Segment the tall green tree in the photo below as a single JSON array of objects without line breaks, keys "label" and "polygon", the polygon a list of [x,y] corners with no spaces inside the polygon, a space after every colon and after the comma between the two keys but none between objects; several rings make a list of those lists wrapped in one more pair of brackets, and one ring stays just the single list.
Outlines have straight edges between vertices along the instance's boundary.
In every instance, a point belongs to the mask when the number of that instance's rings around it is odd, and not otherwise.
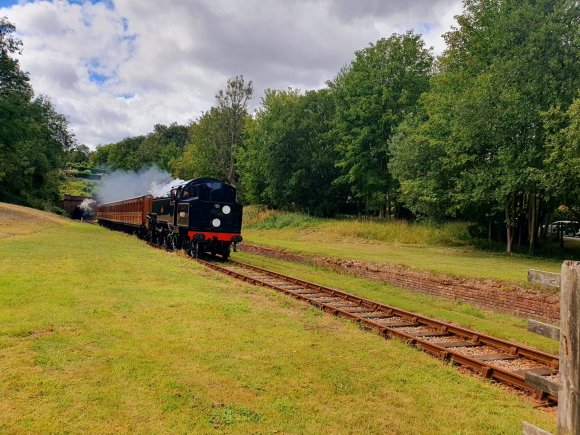
[{"label": "tall green tree", "polygon": [[278,91],[267,90],[261,108],[254,119],[249,120],[246,125],[244,146],[239,153],[240,171],[243,190],[249,202],[265,204],[277,208],[303,211],[312,214],[325,216],[334,215],[345,200],[345,189],[335,183],[340,173],[335,163],[337,157],[332,134],[334,114],[334,98],[328,89],[310,91],[303,94],[296,90]]},{"label": "tall green tree", "polygon": [[548,135],[546,164],[550,168],[545,179],[547,192],[557,198],[574,214],[576,221],[580,223],[580,98],[576,98],[565,112],[556,106],[544,114],[546,119],[545,125]]},{"label": "tall green tree", "polygon": [[28,75],[21,70],[16,55],[21,52],[22,43],[14,36],[15,28],[6,18],[0,18],[0,200],[34,206],[40,208],[47,208],[59,201],[59,170],[63,163],[65,152],[73,146],[75,141],[68,128],[68,122],[65,117],[58,113],[48,98],[44,96],[34,97],[33,90],[29,83]]},{"label": "tall green tree", "polygon": [[[437,63],[438,74],[432,79],[430,92],[423,100],[427,120],[416,125],[415,132],[426,131],[431,146],[435,146],[436,165],[430,165],[410,183],[416,187],[421,184],[434,187],[431,191],[440,192],[432,198],[450,214],[460,214],[470,218],[479,217],[482,209],[489,220],[501,215],[506,227],[506,250],[511,253],[514,240],[528,239],[530,251],[535,248],[541,211],[546,206],[546,192],[543,181],[551,168],[546,166],[546,138],[542,114],[552,106],[570,104],[579,86],[577,70],[578,60],[578,8],[573,0],[466,0],[464,13],[457,18],[459,26],[446,35],[448,47]],[[400,151],[407,144],[417,146],[402,138],[393,149],[395,160],[402,158]],[[451,187],[451,207],[446,206],[450,198],[444,191]]]},{"label": "tall green tree", "polygon": [[251,81],[246,82],[243,76],[237,76],[228,80],[224,89],[219,90],[216,94],[216,106],[205,112],[191,128],[191,140],[181,157],[175,159],[171,165],[175,174],[180,177],[201,176],[214,176],[235,185],[238,181],[236,158],[236,150],[241,146],[243,126],[248,115],[247,105],[253,94],[253,85]]},{"label": "tall green tree", "polygon": [[390,38],[380,40],[366,48],[355,53],[355,58],[348,67],[344,69],[330,85],[336,100],[335,130],[339,155],[338,164],[344,171],[343,183],[351,187],[353,195],[370,211],[378,211],[381,217],[392,200],[396,185],[388,169],[388,142],[394,130],[407,115],[416,112],[420,95],[428,90],[433,58],[420,36],[410,31],[405,34],[393,34]]}]

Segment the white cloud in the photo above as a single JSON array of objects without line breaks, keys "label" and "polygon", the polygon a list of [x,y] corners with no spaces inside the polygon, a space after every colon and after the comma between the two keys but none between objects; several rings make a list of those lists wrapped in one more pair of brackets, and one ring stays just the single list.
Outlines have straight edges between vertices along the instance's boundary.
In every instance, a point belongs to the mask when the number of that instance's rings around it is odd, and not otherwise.
[{"label": "white cloud", "polygon": [[34,89],[51,97],[58,110],[68,116],[79,141],[91,145],[117,141],[127,136],[148,133],[155,123],[187,122],[211,107],[216,91],[224,85],[227,78],[239,74],[254,81],[257,105],[264,88],[282,89],[289,86],[307,89],[319,87],[335,76],[340,67],[351,60],[354,52],[383,37],[412,28],[423,34],[426,42],[440,52],[444,46],[440,35],[453,25],[453,16],[461,11],[461,0],[388,1],[384,0],[300,0],[291,2],[280,0],[205,0],[164,2],[156,0],[115,0],[114,6],[101,3],[72,4],[63,0],[25,2],[0,10],[15,25],[24,42],[24,53],[21,59],[23,69],[29,71]]}]

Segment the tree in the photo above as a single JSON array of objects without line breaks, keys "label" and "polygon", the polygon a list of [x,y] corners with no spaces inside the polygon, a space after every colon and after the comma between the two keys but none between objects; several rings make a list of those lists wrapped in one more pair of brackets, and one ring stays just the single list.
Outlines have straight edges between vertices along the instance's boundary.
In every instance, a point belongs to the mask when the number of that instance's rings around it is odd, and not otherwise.
[{"label": "tree", "polygon": [[116,143],[99,146],[89,159],[93,164],[106,166],[112,169],[119,169],[136,171],[144,167],[155,166],[163,170],[169,170],[175,160],[182,156],[185,146],[190,138],[190,127],[173,123],[168,126],[156,124],[153,131],[146,135],[128,137]]},{"label": "tree", "polygon": [[189,127],[180,125],[174,122],[168,126],[157,124],[154,127],[154,131],[145,136],[144,140],[140,143],[138,152],[140,160],[148,165],[152,164],[164,170],[169,170],[171,166],[171,162],[179,157],[183,152],[190,138],[190,132]]},{"label": "tree", "polygon": [[[447,184],[452,188],[451,197],[445,194],[435,196],[439,209],[446,209],[448,214],[478,219],[485,217],[490,223],[502,213],[506,231],[506,250],[511,253],[515,239],[521,242],[528,239],[530,253],[536,245],[541,214],[548,203],[544,180],[553,169],[546,165],[546,136],[542,114],[552,106],[568,107],[579,86],[578,66],[578,17],[575,2],[570,0],[466,0],[464,14],[458,17],[459,27],[446,34],[448,47],[438,61],[438,73],[432,79],[430,92],[421,100],[426,119],[416,124],[413,134],[426,131],[431,145],[436,147],[437,165],[428,165],[427,170],[417,174],[414,185],[437,186],[436,191]],[[487,210],[484,217],[480,210]]]},{"label": "tree", "polygon": [[213,176],[225,180],[231,184],[237,185],[238,177],[236,165],[236,149],[241,146],[243,126],[248,115],[247,104],[253,93],[252,81],[246,82],[242,75],[227,80],[226,88],[216,92],[216,105],[202,115],[198,121],[191,126],[191,140],[181,157],[175,159],[171,165],[174,172],[177,176],[189,175],[202,176]]},{"label": "tree", "polygon": [[449,136],[449,131],[444,122],[436,122],[422,111],[406,118],[396,129],[389,143],[389,171],[399,184],[399,199],[416,217],[433,221],[441,221],[447,216],[454,216],[454,211],[452,196],[455,180],[454,174],[447,170],[448,166],[444,162],[445,157],[441,143]]},{"label": "tree", "polygon": [[28,74],[20,70],[19,61],[12,56],[22,53],[22,41],[14,36],[15,30],[15,26],[5,17],[0,17],[0,92],[4,96],[8,93],[21,93],[29,99],[33,96],[32,88],[29,83],[29,79]]},{"label": "tree", "polygon": [[350,186],[353,194],[369,211],[377,209],[382,217],[391,203],[396,186],[388,168],[389,157],[387,144],[394,130],[405,116],[416,112],[420,95],[428,89],[432,63],[432,56],[419,35],[407,31],[405,35],[393,34],[389,39],[381,39],[367,48],[355,53],[355,58],[348,68],[343,69],[334,82],[329,83],[336,99],[335,133],[338,141],[337,149],[339,153],[338,165],[345,170],[342,182]]},{"label": "tree", "polygon": [[283,209],[303,211],[312,214],[326,216],[335,214],[345,199],[345,189],[334,184],[340,173],[335,163],[337,157],[332,136],[332,124],[334,116],[334,98],[329,90],[310,91],[303,94],[296,90],[284,91],[267,91],[255,119],[248,120],[246,125],[244,143],[238,154],[243,192],[249,201]]},{"label": "tree", "polygon": [[548,134],[546,163],[551,169],[547,174],[545,181],[547,191],[552,195],[558,198],[574,215],[576,221],[580,223],[580,98],[576,98],[565,112],[558,108],[554,107],[544,115],[546,119],[545,126]]},{"label": "tree", "polygon": [[172,162],[172,171],[175,176],[186,179],[200,177],[212,177],[229,181],[227,177],[230,172],[230,164],[234,160],[228,157],[231,150],[228,145],[228,131],[223,128],[224,124],[223,113],[213,106],[208,112],[203,113],[199,119],[190,126],[190,140],[181,156]]},{"label": "tree", "polygon": [[59,170],[63,163],[65,154],[75,143],[74,136],[69,132],[67,119],[56,111],[49,99],[45,95],[35,98],[26,73],[21,71],[17,60],[13,56],[20,53],[22,42],[13,36],[16,28],[4,18],[0,18],[0,200],[29,205],[40,208],[48,208],[59,200]]}]

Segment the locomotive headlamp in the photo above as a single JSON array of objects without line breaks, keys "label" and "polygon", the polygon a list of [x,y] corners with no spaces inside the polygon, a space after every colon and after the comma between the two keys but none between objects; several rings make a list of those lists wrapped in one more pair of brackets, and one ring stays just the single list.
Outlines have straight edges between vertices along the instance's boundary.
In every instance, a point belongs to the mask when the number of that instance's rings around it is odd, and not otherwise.
[{"label": "locomotive headlamp", "polygon": [[228,215],[231,211],[231,209],[229,205],[224,205],[226,206],[223,206],[222,210],[223,214]]},{"label": "locomotive headlamp", "polygon": [[221,223],[220,219],[216,219],[218,218],[212,220],[212,224],[214,227],[218,227],[222,224]]}]

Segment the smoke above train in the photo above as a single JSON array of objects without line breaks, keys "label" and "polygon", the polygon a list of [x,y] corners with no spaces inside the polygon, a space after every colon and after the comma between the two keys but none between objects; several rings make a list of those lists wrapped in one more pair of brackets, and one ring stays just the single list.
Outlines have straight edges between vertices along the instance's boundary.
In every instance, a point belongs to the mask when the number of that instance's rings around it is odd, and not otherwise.
[{"label": "smoke above train", "polygon": [[103,176],[97,187],[97,198],[99,203],[107,203],[124,199],[136,197],[149,194],[155,197],[163,197],[169,195],[171,187],[184,183],[184,180],[173,178],[170,173],[153,166],[134,171],[117,170],[105,176]]}]

